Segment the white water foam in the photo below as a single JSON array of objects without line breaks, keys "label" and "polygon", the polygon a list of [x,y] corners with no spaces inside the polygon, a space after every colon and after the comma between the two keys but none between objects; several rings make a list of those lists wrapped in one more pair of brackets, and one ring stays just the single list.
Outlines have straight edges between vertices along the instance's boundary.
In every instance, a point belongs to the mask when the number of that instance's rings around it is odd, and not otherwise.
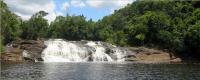
[{"label": "white water foam", "polygon": [[[103,61],[124,61],[124,57],[126,54],[126,53],[115,46],[109,44],[109,46],[111,46],[113,47],[108,49],[114,50],[111,52],[106,52],[106,48],[107,48],[104,44],[98,41],[90,41],[84,42],[78,41],[80,42],[72,41],[67,41],[60,39],[51,39],[44,42],[47,47],[42,53],[42,57],[45,63],[46,62],[81,62],[92,61],[96,62]],[[114,56],[111,56],[112,55]]]}]

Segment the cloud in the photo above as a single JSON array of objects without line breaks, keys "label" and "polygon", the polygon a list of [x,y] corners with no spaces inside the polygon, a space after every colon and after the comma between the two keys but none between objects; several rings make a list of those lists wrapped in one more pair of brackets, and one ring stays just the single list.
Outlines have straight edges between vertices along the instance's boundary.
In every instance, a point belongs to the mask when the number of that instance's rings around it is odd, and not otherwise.
[{"label": "cloud", "polygon": [[49,22],[54,20],[56,16],[56,14],[54,10],[55,9],[55,5],[53,1],[51,0],[5,0],[5,3],[8,5],[9,9],[18,15],[22,17],[22,19],[27,20],[34,14],[37,12],[42,10],[48,13],[48,15],[44,17],[49,21]]},{"label": "cloud", "polygon": [[111,7],[110,12],[111,10],[111,14],[114,13],[115,10],[125,7],[127,4],[130,4],[134,1],[136,0],[117,0],[110,3],[115,5],[115,7]]},{"label": "cloud", "polygon": [[80,7],[81,8],[86,6],[84,2],[80,0],[72,0],[71,3],[72,6],[76,7]]},{"label": "cloud", "polygon": [[69,4],[68,2],[64,2],[62,5],[61,10],[65,10],[64,11],[68,9],[70,5]]},{"label": "cloud", "polygon": [[111,13],[115,12],[113,11],[124,7],[128,4],[132,3],[132,2],[136,0],[109,0],[111,1],[105,0],[86,0],[86,2],[85,2],[88,6],[96,8],[110,8],[108,9],[112,12]]},{"label": "cloud", "polygon": [[58,11],[57,13],[56,11],[56,16],[64,16],[64,14],[63,13]]},{"label": "cloud", "polygon": [[[119,9],[123,7],[129,3],[131,3],[136,0],[70,0],[67,2],[62,3],[64,4],[56,4],[55,5],[54,0],[4,0],[4,1],[8,6],[11,11],[20,16],[21,16],[23,20],[28,20],[31,16],[37,12],[42,10],[48,13],[48,15],[44,17],[49,21],[49,23],[55,19],[57,17],[55,16],[64,15],[64,12],[68,10],[71,7],[81,8],[86,7],[97,8],[104,8],[110,10],[111,13],[115,12],[113,11]],[[56,10],[56,5],[61,9],[62,10]]]},{"label": "cloud", "polygon": [[100,0],[86,0],[86,4],[90,5],[89,6],[97,8],[102,7],[105,2],[106,1]]},{"label": "cloud", "polygon": [[132,3],[134,0],[117,0],[112,2],[115,4],[116,4],[116,6],[120,7],[124,7],[128,4]]},{"label": "cloud", "polygon": [[106,7],[110,7],[119,8],[123,7],[129,3],[131,3],[136,0],[108,0],[110,1],[106,0],[86,0],[86,4],[92,7],[99,8]]},{"label": "cloud", "polygon": [[18,12],[13,12],[19,16],[21,16],[24,20],[28,20],[30,17],[31,16],[33,15],[26,14],[22,14]]}]

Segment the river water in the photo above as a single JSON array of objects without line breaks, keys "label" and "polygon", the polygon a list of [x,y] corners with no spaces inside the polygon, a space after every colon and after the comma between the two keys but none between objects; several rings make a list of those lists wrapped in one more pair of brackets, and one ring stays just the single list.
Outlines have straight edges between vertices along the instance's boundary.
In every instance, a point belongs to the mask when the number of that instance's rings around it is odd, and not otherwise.
[{"label": "river water", "polygon": [[101,62],[97,63],[98,62],[90,62],[70,63],[44,63],[40,62],[42,63],[1,63],[1,80],[200,80],[200,64],[145,64],[126,62],[117,63],[111,62],[104,62],[106,63]]}]

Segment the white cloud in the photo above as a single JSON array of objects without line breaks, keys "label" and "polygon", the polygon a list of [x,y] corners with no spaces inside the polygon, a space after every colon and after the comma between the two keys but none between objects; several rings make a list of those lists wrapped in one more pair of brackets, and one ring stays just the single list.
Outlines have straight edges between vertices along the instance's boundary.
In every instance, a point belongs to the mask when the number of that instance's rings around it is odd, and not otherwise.
[{"label": "white cloud", "polygon": [[63,16],[65,15],[61,12],[56,12],[56,16]]},{"label": "white cloud", "polygon": [[114,11],[114,10],[119,9],[124,7],[128,4],[132,3],[132,2],[136,0],[108,0],[110,1],[106,0],[86,0],[86,4],[90,6],[90,7],[99,8],[109,8],[112,14]]},{"label": "white cloud", "polygon": [[18,12],[13,12],[19,16],[21,16],[24,20],[28,20],[29,19],[31,15],[26,14],[22,14]]},{"label": "white cloud", "polygon": [[111,7],[111,8],[110,11],[111,9],[111,14],[114,13],[115,10],[125,7],[127,4],[130,4],[134,1],[136,0],[115,0],[117,1],[113,1],[110,3],[115,5],[115,7]]},{"label": "white cloud", "polygon": [[70,3],[66,2],[64,4],[63,2],[61,9],[65,11],[66,10],[68,9],[70,5],[68,4]]},{"label": "white cloud", "polygon": [[98,8],[103,6],[102,5],[106,2],[102,0],[87,0],[86,3],[87,4],[92,7]]},{"label": "white cloud", "polygon": [[64,10],[61,12],[55,11],[56,7],[56,5],[53,0],[4,0],[8,6],[11,11],[22,17],[22,19],[27,20],[34,14],[37,12],[42,10],[50,14],[44,17],[50,22],[53,21],[56,17],[56,16],[60,15],[64,16],[63,11],[65,11],[69,9],[69,7],[73,6],[74,7],[78,7],[80,8],[85,7],[100,8],[104,8],[108,9],[112,13],[115,11],[113,10],[119,9],[123,7],[129,3],[131,3],[136,0],[70,0],[70,2],[65,2],[62,4],[56,4],[61,8],[59,9]]},{"label": "white cloud", "polygon": [[121,7],[123,7],[127,5],[128,4],[132,3],[134,0],[116,0],[118,1],[113,1],[114,4],[116,4],[116,6]]},{"label": "white cloud", "polygon": [[80,0],[72,0],[71,3],[72,6],[76,7],[80,7],[81,8],[86,6],[84,2]]},{"label": "white cloud", "polygon": [[37,12],[42,10],[48,13],[49,14],[45,17],[49,22],[54,20],[56,16],[54,9],[55,9],[55,5],[53,1],[51,0],[5,0],[5,3],[8,5],[9,9],[18,15],[22,17],[22,19],[26,20],[30,18],[31,16]]}]

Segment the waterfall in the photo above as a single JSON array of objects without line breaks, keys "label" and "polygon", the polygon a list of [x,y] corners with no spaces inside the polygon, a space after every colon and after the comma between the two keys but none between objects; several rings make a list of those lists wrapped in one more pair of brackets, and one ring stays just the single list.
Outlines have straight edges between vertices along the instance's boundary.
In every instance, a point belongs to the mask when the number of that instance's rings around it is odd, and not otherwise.
[{"label": "waterfall", "polygon": [[96,62],[103,61],[124,61],[124,57],[126,56],[126,51],[119,48],[111,44],[105,43],[106,42],[94,41],[66,41],[62,39],[51,39],[44,42],[47,47],[47,48],[43,50],[42,55],[42,59],[43,57],[44,62],[83,62],[92,61]]}]

